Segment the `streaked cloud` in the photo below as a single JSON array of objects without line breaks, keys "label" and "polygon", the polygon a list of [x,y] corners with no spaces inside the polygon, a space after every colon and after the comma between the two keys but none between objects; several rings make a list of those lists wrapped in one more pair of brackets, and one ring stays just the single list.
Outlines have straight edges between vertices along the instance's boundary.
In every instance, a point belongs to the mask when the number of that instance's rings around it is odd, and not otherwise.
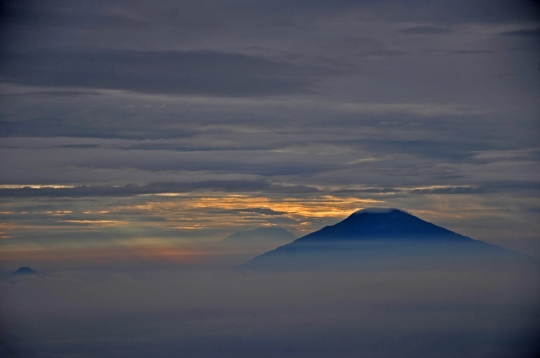
[{"label": "streaked cloud", "polygon": [[540,28],[535,28],[537,29],[524,29],[509,31],[499,33],[499,35],[504,36],[528,37],[540,37]]},{"label": "streaked cloud", "polygon": [[32,53],[4,53],[0,61],[2,65],[0,71],[4,82],[54,87],[125,90],[146,93],[195,94],[230,96],[257,96],[309,92],[317,79],[337,72],[330,68],[306,66],[300,66],[281,60],[274,60],[258,56],[210,51],[169,51],[165,52],[147,51],[105,51],[69,52],[54,50],[42,50]]},{"label": "streaked cloud", "polygon": [[414,26],[416,27],[412,27],[406,28],[400,31],[401,33],[413,35],[426,35],[447,34],[452,33],[452,30],[448,28],[443,27],[429,26]]}]

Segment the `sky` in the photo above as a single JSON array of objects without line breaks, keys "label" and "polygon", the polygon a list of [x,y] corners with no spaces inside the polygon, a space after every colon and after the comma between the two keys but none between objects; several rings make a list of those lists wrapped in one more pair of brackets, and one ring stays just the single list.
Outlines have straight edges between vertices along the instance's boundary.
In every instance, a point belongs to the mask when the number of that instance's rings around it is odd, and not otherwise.
[{"label": "sky", "polygon": [[540,9],[534,1],[469,0],[257,1],[231,0],[209,1],[25,1],[2,1],[0,44],[0,260],[3,271],[27,265],[37,269],[133,265],[238,265],[245,256],[225,260],[212,244],[236,231],[278,225],[299,237],[339,221],[365,207],[396,207],[464,235],[540,257],[540,120]]}]

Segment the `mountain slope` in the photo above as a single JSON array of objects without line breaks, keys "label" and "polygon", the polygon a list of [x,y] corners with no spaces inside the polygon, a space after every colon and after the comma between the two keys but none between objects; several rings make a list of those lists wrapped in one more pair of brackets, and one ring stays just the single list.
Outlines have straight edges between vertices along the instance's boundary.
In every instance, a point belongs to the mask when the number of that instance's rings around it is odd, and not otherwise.
[{"label": "mountain slope", "polygon": [[425,221],[398,209],[366,209],[354,213],[344,220],[335,225],[324,228],[255,258],[241,268],[257,270],[337,269],[392,269],[415,268],[431,268],[447,266],[460,267],[495,263],[502,264],[528,260],[527,256],[458,234]]},{"label": "mountain slope", "polygon": [[349,240],[391,240],[395,239],[402,240],[429,240],[456,241],[463,242],[471,239],[425,221],[403,211],[396,209],[364,209],[354,213],[344,220],[337,224],[332,226],[328,226],[316,232],[307,235],[297,240],[297,243],[338,241]]}]

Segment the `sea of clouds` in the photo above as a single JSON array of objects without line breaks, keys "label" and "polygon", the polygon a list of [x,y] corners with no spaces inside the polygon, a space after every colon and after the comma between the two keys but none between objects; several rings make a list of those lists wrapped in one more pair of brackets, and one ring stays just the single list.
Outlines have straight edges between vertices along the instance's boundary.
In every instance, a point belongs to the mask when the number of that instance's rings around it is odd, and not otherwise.
[{"label": "sea of clouds", "polygon": [[539,315],[539,276],[524,269],[501,269],[388,271],[367,272],[335,271],[272,273],[241,272],[232,270],[187,268],[60,271],[22,277],[6,276],[0,281],[1,353],[7,357],[329,357],[530,357],[538,353]]}]

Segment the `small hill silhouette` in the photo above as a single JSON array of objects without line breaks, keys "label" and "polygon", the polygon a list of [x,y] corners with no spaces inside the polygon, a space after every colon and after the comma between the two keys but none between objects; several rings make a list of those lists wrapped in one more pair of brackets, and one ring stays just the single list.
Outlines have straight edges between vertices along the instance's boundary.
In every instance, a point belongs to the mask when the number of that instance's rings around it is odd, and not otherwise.
[{"label": "small hill silhouette", "polygon": [[37,274],[37,272],[33,270],[29,267],[20,267],[20,268],[16,270],[13,274],[15,276],[20,276]]}]

